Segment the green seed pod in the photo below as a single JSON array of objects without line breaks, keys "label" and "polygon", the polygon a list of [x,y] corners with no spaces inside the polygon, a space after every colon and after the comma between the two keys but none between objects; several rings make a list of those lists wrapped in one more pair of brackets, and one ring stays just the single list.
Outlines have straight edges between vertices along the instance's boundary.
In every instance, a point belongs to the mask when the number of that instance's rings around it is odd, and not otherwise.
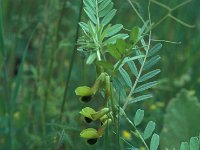
[{"label": "green seed pod", "polygon": [[104,82],[105,82],[105,78],[107,74],[105,73],[101,73],[97,79],[96,80],[93,87],[93,90],[96,91],[103,86]]},{"label": "green seed pod", "polygon": [[107,99],[110,95],[110,76],[106,76],[105,86],[106,94]]}]

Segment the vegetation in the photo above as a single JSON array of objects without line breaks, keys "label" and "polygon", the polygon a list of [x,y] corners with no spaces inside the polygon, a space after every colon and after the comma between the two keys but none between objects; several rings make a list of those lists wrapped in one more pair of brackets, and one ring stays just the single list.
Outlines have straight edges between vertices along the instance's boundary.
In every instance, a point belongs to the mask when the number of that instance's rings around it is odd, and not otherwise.
[{"label": "vegetation", "polygon": [[198,66],[200,41],[200,2],[188,0],[184,1],[178,0],[168,1],[148,0],[128,0],[124,1],[110,0],[83,0],[77,1],[69,0],[23,1],[25,0],[5,1],[0,1],[0,122],[0,149],[10,150],[31,149],[44,150],[48,149],[107,150],[158,150],[172,149],[189,150],[200,150],[200,128],[199,124],[200,106],[200,69]]}]

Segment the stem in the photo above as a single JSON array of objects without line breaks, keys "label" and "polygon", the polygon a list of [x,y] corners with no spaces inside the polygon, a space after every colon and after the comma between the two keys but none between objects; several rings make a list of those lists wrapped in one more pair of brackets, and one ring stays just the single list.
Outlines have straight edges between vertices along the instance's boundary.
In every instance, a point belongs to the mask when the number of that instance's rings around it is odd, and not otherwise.
[{"label": "stem", "polygon": [[171,13],[177,9],[183,6],[192,1],[193,0],[187,0],[179,4],[173,8],[171,8],[164,4],[155,0],[149,0],[152,2],[160,6],[161,7],[162,7],[168,10],[168,13],[157,22],[152,29],[153,29],[162,22],[168,17],[172,18],[172,19],[186,27],[190,28],[194,28],[195,27],[194,25],[190,25],[179,19],[173,16]]},{"label": "stem", "polygon": [[172,11],[177,9],[191,2],[193,0],[187,0],[179,4],[172,9],[171,8]]},{"label": "stem", "polygon": [[186,27],[190,28],[194,28],[195,26],[196,25],[192,25],[188,24],[181,20],[177,18],[170,14],[168,16],[177,22],[181,24]]},{"label": "stem", "polygon": [[167,14],[161,18],[157,23],[153,25],[152,30],[160,24],[166,19],[168,18],[168,14]]},{"label": "stem", "polygon": [[13,146],[13,136],[12,116],[11,105],[9,95],[8,81],[7,64],[7,52],[5,48],[4,37],[4,33],[3,18],[3,14],[2,1],[0,1],[0,47],[2,55],[4,59],[3,60],[3,65],[2,63],[3,69],[3,78],[4,92],[4,97],[3,95],[1,96],[5,98],[5,109],[6,107],[5,113],[5,117],[7,112],[8,116],[8,123],[7,121],[8,127],[8,134],[7,138],[8,144],[8,149],[12,150],[13,149],[12,144]]},{"label": "stem", "polygon": [[140,14],[135,7],[131,1],[132,0],[127,0],[130,4],[133,9],[139,18],[143,23],[144,25],[145,23],[145,22],[141,15]]},{"label": "stem", "polygon": [[152,2],[168,10],[168,11],[172,11],[172,9],[166,5],[162,3],[155,0],[151,0],[151,2]]},{"label": "stem", "polygon": [[128,122],[135,130],[137,134],[147,149],[148,150],[149,150],[149,148],[141,134],[137,129],[133,122],[124,114],[123,114],[125,118]]},{"label": "stem", "polygon": [[97,55],[98,61],[101,61],[101,55],[99,50],[97,50]]},{"label": "stem", "polygon": [[66,103],[66,99],[68,94],[69,82],[71,77],[73,65],[75,57],[76,48],[77,48],[76,44],[78,40],[79,34],[79,24],[77,24],[81,21],[81,17],[83,6],[83,0],[81,0],[80,8],[79,10],[79,14],[77,22],[76,33],[74,41],[74,46],[73,51],[70,62],[69,70],[67,76],[66,82],[65,84],[65,88],[64,92],[63,99],[60,112],[59,121],[61,122],[62,120],[64,109]]},{"label": "stem", "polygon": [[173,41],[165,40],[161,40],[151,39],[151,41],[158,42],[163,42],[167,43],[176,44],[178,45],[182,43],[180,42]]},{"label": "stem", "polygon": [[[46,149],[46,140],[45,142],[46,134],[46,130],[45,125],[46,117],[45,112],[46,106],[45,106],[47,102],[46,103],[47,99],[47,92],[49,91],[45,91],[45,97],[41,104],[41,122],[42,138],[44,139],[43,142],[43,149]],[[44,9],[44,28],[45,26],[44,31],[44,37],[42,49],[43,53],[46,49],[46,46],[48,34],[48,25],[47,27],[48,21],[48,15],[49,17],[48,9],[49,1],[46,0],[45,2]],[[39,67],[38,69],[39,73],[40,73]],[[47,79],[48,81],[48,76]]]},{"label": "stem", "polygon": [[100,27],[100,23],[98,10],[98,1],[96,0],[96,13],[97,23],[98,31]]},{"label": "stem", "polygon": [[[23,67],[25,60],[28,50],[29,44],[30,46],[31,40],[32,40],[34,35],[37,28],[37,24],[36,26],[32,32],[30,38],[29,38],[23,53],[22,59],[19,69],[17,76],[15,80],[15,85],[14,89],[12,93],[13,93],[10,100],[10,108],[9,108],[11,112],[10,111],[11,115],[11,121],[13,118],[14,106],[16,106],[16,101],[19,91],[21,85],[23,70],[24,68]],[[14,121],[12,121],[12,123],[11,127],[14,128]],[[14,135],[15,136],[13,132],[12,134],[12,138],[14,139]],[[11,144],[12,150],[12,148],[15,149],[14,146],[13,148]]]}]

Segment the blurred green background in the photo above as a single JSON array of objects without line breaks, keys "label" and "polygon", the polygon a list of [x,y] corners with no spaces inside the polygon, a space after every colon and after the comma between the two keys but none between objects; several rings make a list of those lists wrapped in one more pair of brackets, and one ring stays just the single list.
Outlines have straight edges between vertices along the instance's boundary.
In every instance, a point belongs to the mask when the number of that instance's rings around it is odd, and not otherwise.
[{"label": "blurred green background", "polygon": [[[102,149],[103,138],[94,147],[88,147],[83,140],[79,138],[79,134],[84,126],[79,116],[79,111],[85,105],[80,103],[74,92],[75,88],[80,85],[90,85],[93,83],[95,76],[94,66],[85,65],[85,57],[73,49],[76,43],[76,39],[79,17],[83,20],[87,19],[82,11],[80,12],[81,1],[67,0],[0,0],[0,105],[0,149],[4,150],[11,149],[17,150],[26,149],[36,149],[40,150],[49,149],[64,149],[68,150],[73,149],[80,150],[89,149]],[[197,119],[200,114],[200,76],[200,69],[199,65],[200,57],[200,0],[193,0],[193,1],[173,12],[173,15],[190,24],[195,25],[195,28],[188,28],[168,18],[153,30],[153,38],[157,40],[167,40],[181,42],[181,44],[174,44],[163,42],[163,47],[160,53],[162,58],[161,62],[158,66],[162,71],[158,78],[160,82],[159,86],[152,90],[154,97],[150,100],[136,105],[127,110],[130,115],[134,115],[136,109],[141,108],[145,110],[145,120],[144,125],[150,120],[156,121],[157,127],[157,133],[161,133],[161,144],[160,149],[164,149],[165,145],[169,147],[173,142],[176,148],[180,141],[188,140],[192,136],[198,136],[200,131],[200,124]],[[114,0],[115,7],[118,11],[112,23],[122,23],[126,29],[131,29],[135,26],[142,26],[142,24],[128,2],[120,0]],[[152,22],[157,22],[167,11],[155,4],[151,4],[151,10]],[[147,0],[133,1],[137,9],[147,21]],[[159,0],[169,6],[173,7],[182,2],[182,0],[171,0],[169,1]],[[63,98],[66,98],[62,119],[60,122],[60,114],[63,104]],[[137,146],[141,146],[134,137],[127,139]],[[124,130],[130,128],[122,122],[121,132],[124,137]],[[116,149],[111,138],[110,143],[110,149]],[[66,94],[65,90],[68,77],[70,82]],[[181,124],[183,130],[179,130]],[[171,134],[177,131],[176,135]]]}]

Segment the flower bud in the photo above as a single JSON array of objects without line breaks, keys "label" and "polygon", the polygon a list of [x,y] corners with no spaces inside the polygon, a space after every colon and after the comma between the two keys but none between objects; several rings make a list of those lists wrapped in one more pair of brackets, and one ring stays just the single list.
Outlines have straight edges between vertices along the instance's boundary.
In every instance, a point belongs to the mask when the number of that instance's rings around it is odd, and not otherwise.
[{"label": "flower bud", "polygon": [[77,88],[76,88],[75,92],[77,96],[78,96],[82,97],[79,99],[83,102],[89,102],[94,94],[93,90],[91,90],[93,89],[87,86],[81,86]]},{"label": "flower bud", "polygon": [[86,128],[88,129],[84,129],[80,134],[80,137],[85,138],[87,143],[87,144],[92,145],[94,145],[97,141],[97,140],[99,137],[97,130],[93,128]]},{"label": "flower bud", "polygon": [[95,120],[99,119],[105,115],[105,114],[109,113],[109,108],[104,108],[99,111],[93,114],[91,114],[92,118]]},{"label": "flower bud", "polygon": [[104,108],[99,111],[96,112],[95,110],[89,107],[86,107],[80,111],[80,115],[81,113],[84,117],[86,122],[89,123],[92,121],[98,120],[99,119],[109,112],[109,108]]},{"label": "flower bud", "polygon": [[99,135],[96,129],[92,128],[88,128],[81,131],[83,132],[80,133],[80,137],[87,139],[90,139],[99,138]]},{"label": "flower bud", "polygon": [[91,123],[93,120],[92,116],[90,115],[95,113],[97,112],[93,109],[89,107],[86,107],[80,111],[80,115],[81,113],[83,115],[85,120],[87,123]]}]

